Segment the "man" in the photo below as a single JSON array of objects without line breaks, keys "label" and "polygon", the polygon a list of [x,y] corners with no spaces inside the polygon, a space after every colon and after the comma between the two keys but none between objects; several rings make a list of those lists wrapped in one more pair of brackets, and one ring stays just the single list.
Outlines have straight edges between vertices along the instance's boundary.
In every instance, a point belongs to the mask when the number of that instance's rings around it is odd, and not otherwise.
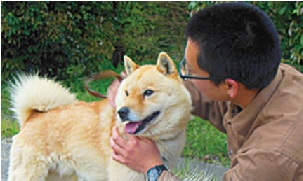
[{"label": "man", "polygon": [[[277,30],[268,16],[258,8],[248,4],[240,3],[225,3],[206,8],[196,13],[190,20],[186,27],[187,45],[185,52],[185,58],[182,62],[180,77],[187,79],[186,84],[192,95],[194,109],[193,114],[210,121],[216,128],[227,134],[228,142],[228,151],[231,162],[230,168],[224,175],[224,181],[250,180],[269,181],[303,180],[303,75],[293,68],[280,62],[281,54]],[[113,150],[113,159],[120,162],[137,171],[147,173],[158,169],[158,181],[170,176],[172,180],[177,180],[171,172],[157,167],[163,164],[155,144],[148,140],[130,135],[128,141],[121,138],[118,131],[114,127],[111,142]]]}]

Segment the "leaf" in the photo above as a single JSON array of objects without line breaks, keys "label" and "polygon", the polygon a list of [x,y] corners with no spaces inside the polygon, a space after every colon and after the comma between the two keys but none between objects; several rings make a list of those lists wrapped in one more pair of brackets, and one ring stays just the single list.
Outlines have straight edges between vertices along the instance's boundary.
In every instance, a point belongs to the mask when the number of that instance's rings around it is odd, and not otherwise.
[{"label": "leaf", "polygon": [[285,6],[282,7],[279,11],[279,15],[283,15],[285,12],[287,8],[286,4]]},{"label": "leaf", "polygon": [[191,10],[197,7],[198,3],[198,2],[193,1],[191,2],[190,2],[188,6],[190,10]]},{"label": "leaf", "polygon": [[29,30],[25,29],[27,30],[25,30],[22,32],[26,35],[29,35],[30,34]]}]

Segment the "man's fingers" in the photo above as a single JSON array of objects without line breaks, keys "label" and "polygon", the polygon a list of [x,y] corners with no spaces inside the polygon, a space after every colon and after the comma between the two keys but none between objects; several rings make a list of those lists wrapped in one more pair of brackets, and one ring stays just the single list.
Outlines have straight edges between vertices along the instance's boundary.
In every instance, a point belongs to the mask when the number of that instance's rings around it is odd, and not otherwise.
[{"label": "man's fingers", "polygon": [[112,144],[115,145],[116,145],[121,148],[125,148],[124,147],[127,143],[127,141],[122,138],[117,127],[113,127],[112,131],[112,135],[111,140],[113,141]]},{"label": "man's fingers", "polygon": [[124,151],[123,148],[122,148],[118,145],[116,144],[113,138],[111,138],[110,141],[110,146],[112,147],[113,151],[113,155],[123,155]]},{"label": "man's fingers", "polygon": [[130,142],[136,142],[139,137],[133,136],[135,135],[127,134],[126,135],[127,137]]},{"label": "man's fingers", "polygon": [[120,155],[115,152],[113,152],[112,156],[113,160],[114,160],[121,163],[125,163],[124,157]]}]

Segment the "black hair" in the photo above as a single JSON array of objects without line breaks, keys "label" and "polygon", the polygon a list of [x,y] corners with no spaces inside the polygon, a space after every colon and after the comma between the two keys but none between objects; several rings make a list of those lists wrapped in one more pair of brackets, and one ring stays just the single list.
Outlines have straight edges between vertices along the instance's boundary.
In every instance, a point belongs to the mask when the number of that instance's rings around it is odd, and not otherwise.
[{"label": "black hair", "polygon": [[268,15],[265,14],[262,10],[255,6],[245,3],[240,3],[224,3],[208,7],[199,11],[191,18],[186,27],[186,36],[199,47],[198,64],[199,68],[208,72],[211,77],[219,77],[219,80],[212,80],[217,86],[227,78],[231,78],[243,84],[249,89],[261,89],[269,85],[276,75],[281,57],[281,52],[278,33],[275,26]]}]

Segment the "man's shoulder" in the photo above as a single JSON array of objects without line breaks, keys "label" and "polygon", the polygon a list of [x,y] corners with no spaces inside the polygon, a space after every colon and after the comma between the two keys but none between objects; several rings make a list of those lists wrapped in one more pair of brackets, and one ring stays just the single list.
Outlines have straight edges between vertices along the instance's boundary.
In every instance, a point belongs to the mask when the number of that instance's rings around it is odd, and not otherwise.
[{"label": "man's shoulder", "polygon": [[290,66],[285,64],[281,64],[274,85],[262,91],[262,95],[266,98],[266,102],[258,114],[251,128],[249,135],[245,144],[252,148],[258,147],[261,149],[267,149],[279,151],[284,154],[291,155],[294,157],[300,157],[303,164],[303,144],[303,93],[303,75]]},{"label": "man's shoulder", "polygon": [[263,120],[264,123],[271,122],[271,121],[280,120],[279,124],[289,124],[291,120],[298,123],[303,121],[303,117],[302,113],[303,109],[303,74],[299,72],[290,66],[285,64],[281,64],[279,69],[281,77],[279,81],[278,85],[272,93],[270,97],[265,105],[260,112],[258,117]]},{"label": "man's shoulder", "polygon": [[281,114],[273,116],[269,115],[264,115],[258,128],[253,131],[247,142],[242,146],[247,149],[266,150],[273,153],[278,153],[285,156],[294,161],[303,165],[303,130],[303,110],[301,107],[300,113],[295,116],[284,114],[281,111]]}]

